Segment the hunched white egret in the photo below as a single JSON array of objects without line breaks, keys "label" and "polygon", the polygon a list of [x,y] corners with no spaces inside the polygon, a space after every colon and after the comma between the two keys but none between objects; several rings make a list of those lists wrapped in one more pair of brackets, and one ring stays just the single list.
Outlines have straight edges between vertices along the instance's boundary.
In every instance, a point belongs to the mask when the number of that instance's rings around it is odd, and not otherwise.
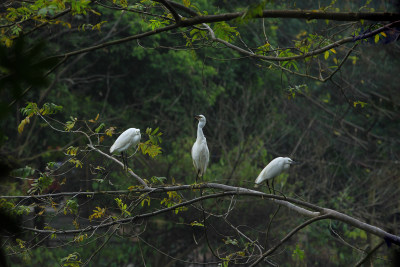
[{"label": "hunched white egret", "polygon": [[127,160],[126,156],[125,151],[129,149],[129,147],[138,145],[140,141],[141,138],[140,129],[132,128],[130,128],[125,131],[119,136],[111,147],[110,149],[110,153],[116,152],[120,152],[123,160],[124,168],[128,168],[127,164]]},{"label": "hunched white egret", "polygon": [[[277,176],[283,172],[283,171],[288,170],[291,164],[296,164],[298,163],[294,161],[288,157],[277,157],[270,162],[260,173],[255,181],[256,185],[254,186],[256,187],[264,181],[266,181],[268,187],[271,193],[271,190],[269,186],[268,180],[273,178]],[[273,179],[272,182],[272,188],[274,191],[273,181]]]},{"label": "hunched white egret", "polygon": [[206,139],[203,132],[202,128],[204,127],[206,123],[206,119],[204,115],[196,115],[195,118],[199,121],[197,129],[197,138],[192,148],[191,153],[193,161],[194,166],[196,170],[196,184],[197,182],[197,177],[199,177],[203,176],[207,168],[207,167],[209,160],[209,152]]}]

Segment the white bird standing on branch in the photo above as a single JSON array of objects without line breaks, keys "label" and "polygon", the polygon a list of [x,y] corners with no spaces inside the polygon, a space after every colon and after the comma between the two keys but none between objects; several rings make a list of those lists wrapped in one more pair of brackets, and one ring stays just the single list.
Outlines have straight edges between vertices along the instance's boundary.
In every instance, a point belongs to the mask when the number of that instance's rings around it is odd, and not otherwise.
[{"label": "white bird standing on branch", "polygon": [[140,141],[141,138],[140,129],[133,128],[129,128],[120,135],[111,147],[110,149],[110,153],[116,152],[120,152],[123,160],[124,168],[128,168],[127,164],[127,160],[126,156],[125,151],[129,149],[129,147],[138,145]]},{"label": "white bird standing on branch", "polygon": [[[271,193],[271,189],[269,185],[268,180],[273,178],[279,175],[284,171],[288,170],[291,164],[298,164],[298,163],[287,157],[278,157],[274,159],[261,171],[261,172],[255,181],[256,185],[254,186],[257,187],[264,181],[266,181],[268,188]],[[274,191],[273,179],[272,181],[272,188]]]},{"label": "white bird standing on branch", "polygon": [[202,128],[206,125],[206,120],[205,116],[201,115],[196,115],[195,118],[199,121],[197,131],[197,137],[196,141],[193,146],[191,152],[192,157],[194,166],[196,170],[196,184],[197,182],[197,177],[199,177],[203,176],[207,168],[207,167],[209,160],[209,152],[206,139],[203,133],[203,132]]}]

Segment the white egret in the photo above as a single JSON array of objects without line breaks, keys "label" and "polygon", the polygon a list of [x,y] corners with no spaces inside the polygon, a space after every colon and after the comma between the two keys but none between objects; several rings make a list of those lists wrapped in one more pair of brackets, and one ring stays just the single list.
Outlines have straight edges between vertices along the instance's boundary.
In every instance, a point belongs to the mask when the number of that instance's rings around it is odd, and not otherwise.
[{"label": "white egret", "polygon": [[205,116],[201,115],[196,115],[195,118],[199,121],[197,131],[197,137],[196,141],[193,146],[191,152],[192,157],[194,166],[196,170],[196,184],[197,182],[197,177],[199,177],[203,176],[207,168],[207,167],[209,160],[209,152],[205,136],[204,136],[202,128],[206,125],[206,120]]},{"label": "white egret", "polygon": [[[254,186],[257,187],[264,181],[266,181],[268,187],[271,193],[271,190],[269,186],[268,180],[273,178],[277,176],[283,172],[284,171],[288,170],[291,164],[296,164],[298,163],[294,161],[288,157],[278,157],[274,159],[273,159],[260,173],[255,181],[256,185]],[[272,188],[274,191],[273,181],[273,179],[272,182]]]},{"label": "white egret", "polygon": [[110,149],[110,153],[116,152],[120,152],[121,154],[124,166],[127,170],[127,161],[126,156],[124,152],[129,149],[129,147],[138,145],[140,141],[141,138],[140,129],[133,128],[129,128],[120,135],[111,147]]}]

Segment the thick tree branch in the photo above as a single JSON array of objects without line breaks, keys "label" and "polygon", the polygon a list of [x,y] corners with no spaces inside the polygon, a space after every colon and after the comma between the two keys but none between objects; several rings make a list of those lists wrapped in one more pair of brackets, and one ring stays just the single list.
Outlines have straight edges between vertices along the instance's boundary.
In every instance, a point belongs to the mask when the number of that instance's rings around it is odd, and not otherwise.
[{"label": "thick tree branch", "polygon": [[[184,12],[185,12],[190,15],[194,16],[198,16],[199,14],[195,11],[179,3],[167,0],[165,1],[167,2],[173,7]],[[156,1],[157,3],[157,0],[153,0]]]},{"label": "thick tree branch", "polygon": [[[30,228],[24,228],[24,229],[40,233],[55,233],[62,234],[86,232],[94,229],[112,226],[117,224],[131,222],[151,217],[163,213],[174,210],[177,208],[190,205],[197,202],[207,199],[216,198],[227,196],[238,195],[258,197],[270,199],[280,205],[285,206],[305,216],[316,218],[318,218],[322,215],[328,215],[330,219],[331,219],[343,222],[382,238],[387,242],[394,243],[400,246],[400,237],[389,233],[380,228],[366,223],[347,215],[331,209],[321,207],[307,202],[292,198],[268,194],[254,190],[238,187],[229,186],[215,183],[206,183],[206,184],[174,186],[158,188],[149,188],[137,189],[130,191],[125,191],[126,193],[131,192],[150,192],[150,193],[198,189],[203,188],[218,189],[226,192],[207,195],[200,197],[175,205],[171,207],[152,212],[134,216],[134,217],[127,218],[96,226],[89,226],[83,229],[73,230],[59,230],[55,231],[49,230],[42,230]],[[79,194],[93,195],[96,192],[79,192]],[[298,206],[303,206],[315,211],[310,211]],[[114,193],[121,191],[110,191]]]},{"label": "thick tree branch", "polygon": [[163,5],[170,11],[173,16],[175,20],[175,23],[178,24],[182,21],[181,20],[180,16],[176,11],[170,4],[168,1],[164,0],[158,0],[157,2],[161,3]]},{"label": "thick tree branch", "polygon": [[[370,21],[395,21],[400,20],[400,13],[374,12],[361,12],[357,13],[351,12],[329,12],[310,10],[264,10],[261,15],[257,15],[251,18],[293,18],[310,20],[314,19],[321,20],[353,21],[367,20]],[[241,18],[246,16],[246,12],[236,12],[232,13],[229,13],[214,15],[199,16],[185,20],[181,23],[187,26],[196,24],[207,23],[219,22],[224,21],[229,21],[237,18]]]},{"label": "thick tree branch", "polygon": [[163,19],[172,21],[173,22],[174,20],[165,16],[160,15],[156,14],[153,14],[149,12],[138,10],[130,8],[124,8],[116,6],[108,6],[98,1],[95,1],[94,3],[108,9],[114,10],[125,11],[134,13],[141,14],[148,16],[155,17]]}]

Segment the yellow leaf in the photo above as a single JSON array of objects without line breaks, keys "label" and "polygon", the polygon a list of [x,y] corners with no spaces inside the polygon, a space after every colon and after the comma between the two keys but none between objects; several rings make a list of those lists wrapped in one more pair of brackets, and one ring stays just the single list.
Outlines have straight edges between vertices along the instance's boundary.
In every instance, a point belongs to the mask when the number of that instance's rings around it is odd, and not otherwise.
[{"label": "yellow leaf", "polygon": [[336,50],[333,48],[329,50],[336,54]]},{"label": "yellow leaf", "polygon": [[5,39],[5,44],[7,47],[11,47],[12,45],[12,40],[8,38]]},{"label": "yellow leaf", "polygon": [[185,7],[189,7],[191,3],[190,4],[190,0],[183,0],[183,3]]},{"label": "yellow leaf", "polygon": [[238,254],[237,255],[244,257],[245,256],[245,252],[244,251],[240,251],[236,253]]},{"label": "yellow leaf", "polygon": [[338,60],[335,58],[333,58],[334,63],[337,64],[338,64]]},{"label": "yellow leaf", "polygon": [[94,14],[97,14],[95,15],[101,16],[101,13],[98,12],[92,9],[89,10]]},{"label": "yellow leaf", "polygon": [[29,123],[30,123],[30,121],[29,117],[27,117],[23,120],[22,120],[18,127],[18,132],[21,134],[23,131],[25,125]]},{"label": "yellow leaf", "polygon": [[379,34],[376,34],[374,39],[375,43],[378,43],[379,39]]},{"label": "yellow leaf", "polygon": [[324,54],[324,59],[327,60],[329,56],[329,51],[326,51]]},{"label": "yellow leaf", "polygon": [[25,246],[25,242],[27,242],[17,238],[16,241],[20,247],[20,248],[24,248]]},{"label": "yellow leaf", "polygon": [[111,127],[106,130],[105,131],[106,135],[111,136],[112,136],[116,128],[117,127]]},{"label": "yellow leaf", "polygon": [[103,142],[105,137],[103,136],[102,135],[99,139],[100,144],[102,142]]},{"label": "yellow leaf", "polygon": [[128,190],[131,191],[135,189],[135,186],[132,186],[128,187]]},{"label": "yellow leaf", "polygon": [[381,35],[385,37],[387,37],[386,33],[385,32],[381,32]]},{"label": "yellow leaf", "polygon": [[88,121],[93,123],[97,121],[99,117],[99,115],[98,113],[95,119],[91,119]]}]

